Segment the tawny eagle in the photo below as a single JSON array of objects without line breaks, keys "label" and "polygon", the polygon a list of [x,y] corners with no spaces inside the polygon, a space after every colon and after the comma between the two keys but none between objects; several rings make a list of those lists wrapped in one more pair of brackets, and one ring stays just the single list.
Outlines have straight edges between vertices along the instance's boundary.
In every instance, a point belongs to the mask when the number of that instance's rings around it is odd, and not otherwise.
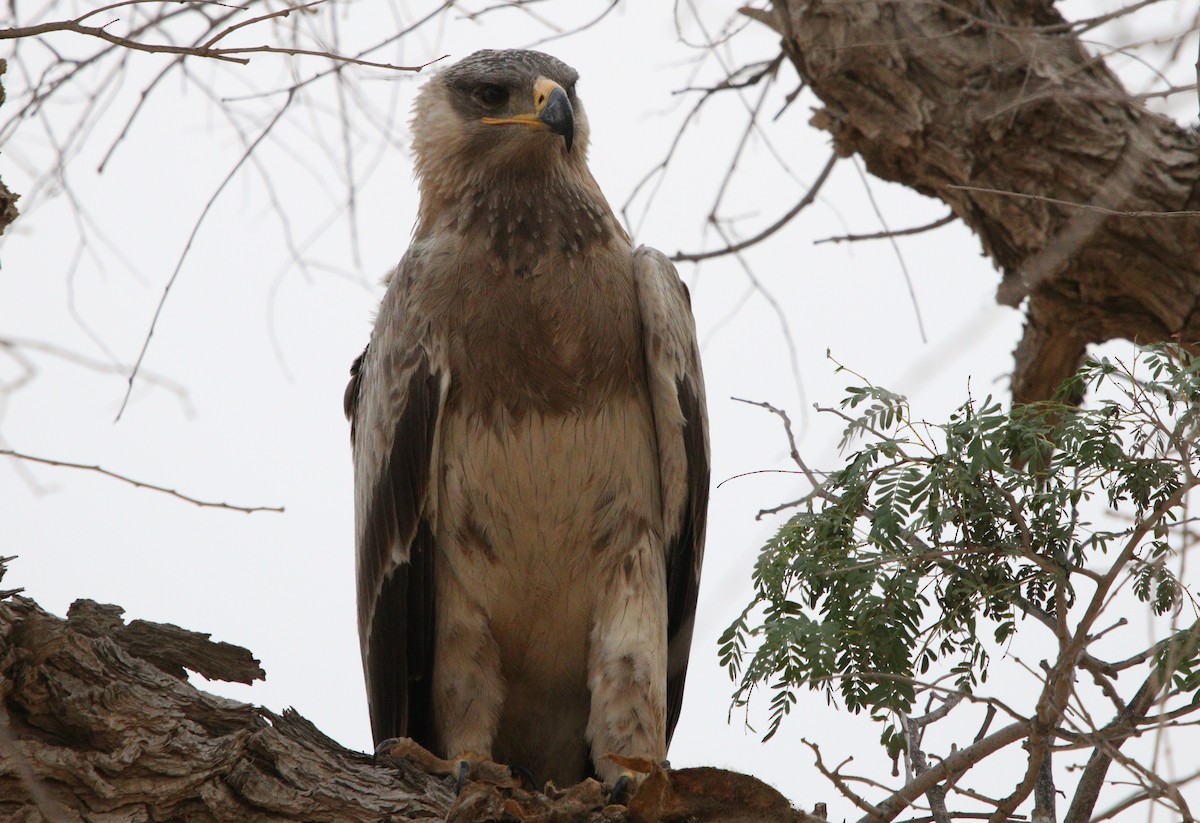
[{"label": "tawny eagle", "polygon": [[680,712],[699,581],[710,478],[704,390],[688,293],[669,260],[654,249],[633,247],[587,167],[588,124],[576,93],[577,71],[545,53],[510,50],[478,52],[437,74],[418,94],[411,127],[421,205],[411,244],[389,281],[367,349],[355,363],[345,401],[351,425],[355,471],[358,617],[373,736],[410,738],[443,758],[502,761],[565,786],[594,773],[609,782],[622,773],[606,754],[663,760]]}]

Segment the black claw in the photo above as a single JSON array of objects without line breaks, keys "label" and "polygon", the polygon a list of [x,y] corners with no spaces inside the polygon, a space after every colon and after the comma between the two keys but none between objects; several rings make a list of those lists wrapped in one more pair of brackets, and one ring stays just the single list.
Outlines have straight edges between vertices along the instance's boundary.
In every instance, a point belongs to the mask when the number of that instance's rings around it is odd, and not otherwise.
[{"label": "black claw", "polygon": [[609,805],[616,805],[627,806],[631,798],[631,788],[632,784],[628,775],[621,775],[614,783],[610,791],[608,801]]},{"label": "black claw", "polygon": [[456,776],[455,791],[456,795],[461,793],[466,783],[470,773],[471,765],[469,761],[464,759],[459,762],[457,777]]},{"label": "black claw", "polygon": [[511,776],[521,781],[524,787],[536,791],[539,787],[536,778],[530,769],[520,764],[510,764],[508,768]]},{"label": "black claw", "polygon": [[391,751],[396,742],[396,738],[389,738],[382,741],[377,745],[372,754],[372,762],[377,765],[383,760],[392,760]]}]

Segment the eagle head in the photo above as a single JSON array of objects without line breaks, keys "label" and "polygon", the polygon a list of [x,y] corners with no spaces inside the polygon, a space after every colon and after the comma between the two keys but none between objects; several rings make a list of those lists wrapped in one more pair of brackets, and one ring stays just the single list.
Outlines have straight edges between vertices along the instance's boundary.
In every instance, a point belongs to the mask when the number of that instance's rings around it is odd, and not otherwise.
[{"label": "eagle head", "polygon": [[551,55],[529,50],[481,50],[441,71],[422,89],[417,99],[412,122],[413,144],[419,176],[440,175],[454,169],[490,170],[503,173],[551,171],[561,164],[585,163],[588,129],[586,118],[575,92],[578,72]]}]

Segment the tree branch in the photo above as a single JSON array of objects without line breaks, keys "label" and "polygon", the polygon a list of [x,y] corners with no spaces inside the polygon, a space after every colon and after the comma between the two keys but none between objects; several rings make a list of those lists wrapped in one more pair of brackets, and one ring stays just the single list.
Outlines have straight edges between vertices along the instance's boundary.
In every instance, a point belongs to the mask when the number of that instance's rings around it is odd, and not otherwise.
[{"label": "tree branch", "polygon": [[[92,11],[77,19],[46,22],[29,26],[0,29],[0,40],[28,38],[58,32],[71,32],[104,40],[114,45],[135,51],[189,56],[245,64],[249,64],[249,58],[240,55],[259,53],[267,53],[294,56],[313,56],[326,58],[341,63],[398,71],[418,72],[442,57],[418,66],[400,66],[388,63],[368,61],[324,51],[268,46],[214,48],[213,44],[235,30],[269,19],[288,16],[294,10],[307,8],[328,0],[317,0],[303,5],[280,10],[245,21],[222,30],[201,46],[179,46],[167,44],[153,44],[113,34],[107,31],[107,26],[89,26],[79,22],[97,11]],[[117,2],[113,7],[126,4]]]},{"label": "tree branch", "polygon": [[855,242],[915,235],[939,228],[954,222],[958,217],[951,213],[932,222],[918,226],[905,229],[898,229],[865,234],[832,236],[815,241],[814,245],[828,243]]},{"label": "tree branch", "polygon": [[812,203],[831,172],[838,158],[835,152],[830,157],[823,169],[802,199],[780,219],[752,237],[713,251],[689,253],[678,252],[670,259],[677,262],[696,262],[737,253],[761,242],[785,226],[805,208]]},{"label": "tree branch", "polygon": [[1155,644],[1164,660],[1168,662],[1167,671],[1155,665],[1123,712],[1096,734],[1107,742],[1095,747],[1079,779],[1069,808],[1063,823],[1086,823],[1091,820],[1093,811],[1114,756],[1128,737],[1132,736],[1155,703],[1161,691],[1170,681],[1171,667],[1169,663],[1191,655],[1200,643],[1200,621],[1168,639],[1167,646]]},{"label": "tree branch", "polygon": [[1089,343],[1121,338],[1146,343],[1171,339],[1200,340],[1200,218],[1194,216],[1200,205],[1200,134],[1147,109],[1078,38],[1086,23],[1068,23],[1052,4],[997,0],[982,6],[972,0],[946,0],[935,3],[808,3],[774,0],[768,9],[744,12],[779,33],[790,62],[824,105],[811,122],[830,133],[839,156],[861,155],[870,173],[940,199],[975,232],[1004,275],[997,298],[1010,305],[1027,298],[1025,334],[1017,351],[1012,385],[1014,403],[1047,399],[1077,367]]},{"label": "tree branch", "polygon": [[[280,713],[204,693],[188,682],[184,668],[218,679],[259,680],[264,674],[248,650],[167,624],[134,621],[125,626],[119,607],[77,600],[65,621],[47,613],[26,597],[0,599],[0,820],[196,820],[349,823],[386,820],[398,823],[438,820],[471,823],[504,819],[552,820],[558,823],[644,823],[649,820],[686,819],[701,823],[752,820],[756,823],[825,823],[793,808],[780,793],[750,776],[713,768],[663,770],[655,766],[626,808],[610,806],[608,794],[594,779],[547,794],[521,788],[502,767],[482,776],[473,774],[459,793],[453,782],[423,770],[438,760],[427,752],[410,752],[411,758],[376,757],[345,749],[291,709]],[[0,580],[5,574],[5,558],[0,558]]]},{"label": "tree branch", "polygon": [[875,816],[882,814],[881,810],[872,804],[850,788],[839,773],[842,764],[831,771],[825,765],[819,747],[805,738],[800,741],[813,751],[815,759],[814,764],[824,777],[832,783],[842,795],[868,814],[873,820]]},{"label": "tree branch", "polygon": [[20,460],[51,466],[94,472],[139,488],[143,488],[164,493],[200,507],[218,508],[248,513],[264,511],[281,513],[285,511],[283,507],[261,506],[244,506],[221,502],[205,501],[182,493],[176,490],[136,479],[104,468],[100,466],[58,460],[32,455],[8,449],[0,449],[0,455]]},{"label": "tree branch", "polygon": [[952,753],[922,775],[918,776],[877,806],[879,812],[860,818],[859,823],[886,823],[894,819],[917,798],[928,792],[930,788],[959,773],[967,771],[981,760],[994,752],[1028,736],[1030,725],[1026,722],[1016,722],[1002,728],[967,747]]}]

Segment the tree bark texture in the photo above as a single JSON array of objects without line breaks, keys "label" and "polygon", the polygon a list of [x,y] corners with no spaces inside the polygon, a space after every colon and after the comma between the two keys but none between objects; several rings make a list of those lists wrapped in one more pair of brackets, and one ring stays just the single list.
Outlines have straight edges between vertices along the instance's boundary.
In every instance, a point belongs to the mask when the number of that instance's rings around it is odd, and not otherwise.
[{"label": "tree bark texture", "polygon": [[1017,404],[1048,398],[1080,364],[1087,344],[1120,338],[1146,343],[1174,339],[1189,345],[1200,340],[1200,158],[1200,137],[1131,97],[1101,59],[1088,53],[1073,28],[1044,0],[883,0],[847,3],[842,0],[776,0],[768,11],[742,10],[780,33],[784,52],[823,104],[812,123],[830,133],[840,155],[859,154],[872,174],[944,201],[980,238],[984,250],[1004,273],[996,300],[1015,307],[1027,300],[1025,333],[1015,353],[1012,395]]},{"label": "tree bark texture", "polygon": [[371,757],[342,749],[292,710],[279,714],[198,691],[184,679],[183,668],[203,669],[208,677],[246,682],[263,674],[248,652],[175,627],[136,621],[124,627],[117,608],[79,600],[65,621],[46,613],[29,600],[17,597],[0,603],[0,692],[4,740],[0,738],[0,819],[23,821],[275,820],[344,821],[443,819],[454,797],[447,783],[400,764],[399,769],[373,763]]},{"label": "tree bark texture", "polygon": [[279,713],[204,693],[187,682],[185,668],[211,678],[247,682],[265,676],[250,652],[171,625],[137,621],[123,623],[120,608],[77,600],[65,621],[42,610],[31,600],[0,590],[0,819],[32,823],[129,823],[164,820],[207,821],[446,821],[458,823],[501,820],[515,823],[651,823],[674,820],[779,823],[818,821],[792,808],[782,795],[754,778],[717,769],[662,770],[654,766],[628,807],[607,805],[607,791],[593,780],[562,791],[537,792],[523,788],[504,771],[501,781],[472,780],[456,795],[453,778],[426,773],[417,761],[381,759],[342,748],[294,711]]}]

